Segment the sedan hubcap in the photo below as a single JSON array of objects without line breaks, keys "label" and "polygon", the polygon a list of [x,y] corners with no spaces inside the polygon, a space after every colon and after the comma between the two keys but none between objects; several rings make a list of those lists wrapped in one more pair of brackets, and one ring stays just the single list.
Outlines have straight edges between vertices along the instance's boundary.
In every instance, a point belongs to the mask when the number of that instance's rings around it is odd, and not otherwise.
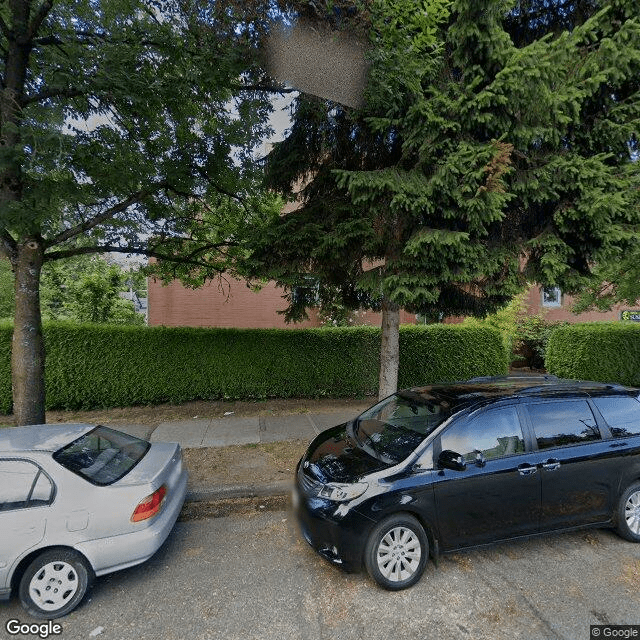
[{"label": "sedan hubcap", "polygon": [[390,530],[382,539],[378,547],[377,560],[378,568],[385,578],[393,582],[399,582],[409,578],[417,571],[421,557],[421,547],[419,539],[413,531],[405,527],[398,526]]},{"label": "sedan hubcap", "polygon": [[625,520],[630,531],[637,535],[640,535],[640,491],[636,491],[630,495],[625,506]]},{"label": "sedan hubcap", "polygon": [[41,609],[47,611],[57,611],[70,601],[79,588],[78,576],[73,566],[65,562],[58,561],[46,564],[34,575],[29,584],[29,594],[34,603]]}]

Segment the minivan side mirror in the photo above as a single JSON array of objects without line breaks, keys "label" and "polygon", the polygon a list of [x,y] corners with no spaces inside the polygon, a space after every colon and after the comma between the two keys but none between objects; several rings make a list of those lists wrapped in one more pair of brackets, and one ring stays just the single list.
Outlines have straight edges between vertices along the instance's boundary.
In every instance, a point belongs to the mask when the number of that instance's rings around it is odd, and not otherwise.
[{"label": "minivan side mirror", "polygon": [[466,463],[463,456],[456,452],[449,450],[443,450],[438,457],[438,468],[444,469],[448,469],[456,471],[462,471],[466,470]]}]

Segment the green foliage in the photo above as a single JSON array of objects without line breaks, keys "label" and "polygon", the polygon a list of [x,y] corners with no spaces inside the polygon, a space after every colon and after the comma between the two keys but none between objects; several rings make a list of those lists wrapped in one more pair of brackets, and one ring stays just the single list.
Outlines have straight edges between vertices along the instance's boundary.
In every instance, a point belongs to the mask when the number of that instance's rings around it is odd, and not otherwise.
[{"label": "green foliage", "polygon": [[[122,327],[49,323],[44,326],[48,359],[46,372],[47,408],[95,408],[193,400],[241,399],[275,397],[339,397],[372,395],[377,391],[379,360],[380,330],[372,327],[331,328],[300,330],[254,330]],[[440,325],[402,327],[400,382],[404,386],[506,373],[506,354],[499,333],[493,329]],[[0,328],[0,411],[9,412],[11,405],[9,356],[12,328],[3,324]]]},{"label": "green foliage", "polygon": [[5,321],[0,321],[0,413],[7,414],[11,413],[12,403],[11,366],[11,347],[13,328],[12,323]]},{"label": "green foliage", "polygon": [[549,322],[545,320],[544,314],[537,315],[521,315],[516,320],[516,331],[513,346],[513,353],[514,357],[520,356],[526,359],[528,366],[537,369],[541,369],[545,367],[545,357],[549,341],[554,331],[559,327],[564,326],[569,323],[560,321],[554,322]]},{"label": "green foliage", "polygon": [[566,378],[590,380],[617,383],[633,386],[640,386],[640,325],[633,323],[584,323],[564,326],[556,329],[552,334],[549,341],[545,360],[546,368],[550,373]]},{"label": "green foliage", "polygon": [[577,296],[572,310],[575,314],[590,310],[605,311],[609,310],[616,304],[635,306],[640,298],[640,244],[627,251],[615,251],[601,260],[594,270],[593,276],[586,287]]},{"label": "green foliage", "polygon": [[[260,189],[261,168],[254,153],[271,130],[268,121],[272,85],[260,66],[259,40],[279,13],[273,0],[179,0],[62,0],[38,2],[20,0],[1,3],[0,55],[0,257],[9,257],[14,267],[19,286],[15,314],[14,388],[16,411],[22,423],[43,421],[44,356],[38,299],[40,265],[88,253],[115,252],[153,256],[159,277],[181,277],[192,285],[232,268],[236,257],[244,255],[242,234],[275,205],[277,197]],[[103,279],[87,278],[74,301],[76,316],[94,321],[114,317],[115,303]]]},{"label": "green foliage", "polygon": [[7,319],[13,317],[14,310],[15,306],[14,279],[9,260],[0,258],[0,319]]},{"label": "green foliage", "polygon": [[461,325],[434,324],[425,326],[417,325],[407,325],[400,328],[400,359],[399,384],[400,388],[435,382],[462,380],[477,376],[496,375],[505,375],[508,371],[508,359],[500,331],[489,327],[473,327]]},{"label": "green foliage", "polygon": [[139,280],[139,276],[126,272],[119,264],[110,263],[100,256],[78,256],[65,261],[47,263],[43,270],[41,282],[41,306],[43,318],[47,320],[68,320],[81,323],[144,324],[144,317],[140,314],[136,313],[132,301],[122,299],[119,294],[127,289],[127,283],[130,278]]},{"label": "green foliage", "polygon": [[291,193],[303,178],[302,207],[260,229],[253,256],[256,268],[290,289],[311,272],[324,287],[346,282],[345,301],[357,307],[364,303],[352,291],[366,291],[365,303],[385,296],[405,308],[422,313],[484,316],[503,305],[529,280],[562,287],[567,293],[584,288],[594,264],[636,245],[640,220],[640,163],[636,162],[640,125],[640,25],[636,0],[621,0],[569,3],[522,2],[401,0],[370,3],[372,62],[366,105],[360,113],[304,95],[298,99],[289,137],[275,148],[269,163],[269,185]]},{"label": "green foliage", "polygon": [[511,301],[506,305],[499,309],[494,313],[487,315],[481,319],[470,317],[466,318],[462,323],[466,326],[483,326],[495,328],[501,333],[508,354],[513,355],[514,345],[516,341],[518,329],[518,323],[519,317],[526,311],[526,305],[524,301],[527,294],[524,292],[513,297]]}]

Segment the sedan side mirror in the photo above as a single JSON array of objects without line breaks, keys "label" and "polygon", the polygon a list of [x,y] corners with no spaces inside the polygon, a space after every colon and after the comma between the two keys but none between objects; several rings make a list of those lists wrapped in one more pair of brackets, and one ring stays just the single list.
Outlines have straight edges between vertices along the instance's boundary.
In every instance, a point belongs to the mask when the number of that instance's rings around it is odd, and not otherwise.
[{"label": "sedan side mirror", "polygon": [[449,469],[455,471],[462,471],[466,470],[466,463],[463,456],[456,452],[449,450],[443,450],[438,457],[438,467],[442,469]]}]

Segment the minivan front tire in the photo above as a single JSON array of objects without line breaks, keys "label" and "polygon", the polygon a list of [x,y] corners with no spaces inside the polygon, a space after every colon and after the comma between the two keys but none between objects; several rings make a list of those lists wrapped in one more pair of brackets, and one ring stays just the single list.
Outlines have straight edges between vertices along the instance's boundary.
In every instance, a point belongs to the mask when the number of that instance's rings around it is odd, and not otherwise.
[{"label": "minivan front tire", "polygon": [[379,522],[371,533],[366,544],[364,561],[368,573],[379,585],[388,590],[399,590],[407,588],[415,584],[422,577],[429,553],[429,543],[424,529],[418,520],[410,514],[401,513],[392,515]]},{"label": "minivan front tire", "polygon": [[627,488],[620,498],[618,506],[617,521],[617,532],[624,538],[633,542],[640,542],[640,483],[636,483]]}]

